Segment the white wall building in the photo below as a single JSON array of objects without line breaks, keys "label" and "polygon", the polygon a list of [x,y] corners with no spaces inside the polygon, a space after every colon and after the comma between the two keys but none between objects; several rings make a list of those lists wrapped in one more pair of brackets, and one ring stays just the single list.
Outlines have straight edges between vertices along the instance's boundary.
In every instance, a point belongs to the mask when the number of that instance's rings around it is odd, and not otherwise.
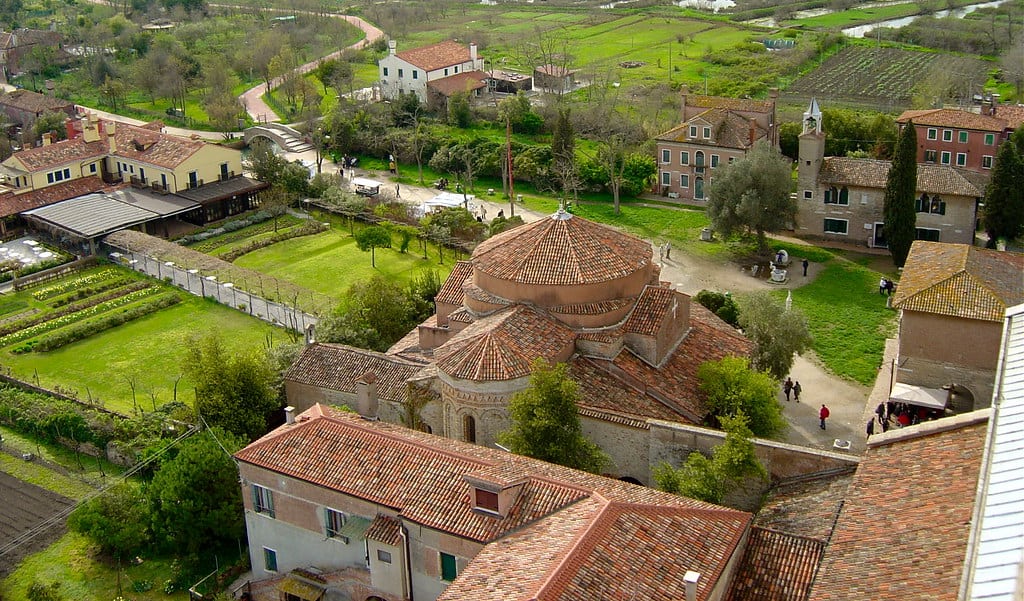
[{"label": "white wall building", "polygon": [[383,96],[388,99],[397,97],[401,92],[414,92],[423,103],[427,101],[426,87],[428,81],[433,81],[467,72],[483,70],[483,60],[478,57],[476,43],[470,43],[468,48],[454,41],[446,41],[397,53],[397,42],[389,39],[389,54],[378,62],[379,74]]}]

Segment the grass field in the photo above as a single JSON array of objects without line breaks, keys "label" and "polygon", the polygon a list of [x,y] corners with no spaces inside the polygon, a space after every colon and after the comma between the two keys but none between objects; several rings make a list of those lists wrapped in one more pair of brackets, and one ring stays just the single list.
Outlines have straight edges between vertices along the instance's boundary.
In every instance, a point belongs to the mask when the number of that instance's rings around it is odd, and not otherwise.
[{"label": "grass field", "polygon": [[810,17],[797,20],[788,21],[784,24],[791,26],[796,25],[809,28],[839,29],[860,24],[914,15],[921,12],[921,7],[916,3],[907,3],[885,6],[880,6],[868,8],[854,8],[816,17]]}]

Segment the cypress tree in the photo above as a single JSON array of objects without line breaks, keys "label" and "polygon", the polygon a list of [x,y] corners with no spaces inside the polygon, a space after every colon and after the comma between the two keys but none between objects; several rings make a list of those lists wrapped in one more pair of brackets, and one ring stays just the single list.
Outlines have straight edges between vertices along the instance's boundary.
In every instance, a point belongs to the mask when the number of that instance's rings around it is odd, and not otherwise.
[{"label": "cypress tree", "polygon": [[989,238],[988,247],[995,248],[997,238],[1012,240],[1024,233],[1024,162],[1015,144],[1008,140],[1001,144],[996,159],[991,178],[986,188],[984,202],[983,226]]},{"label": "cypress tree", "polygon": [[552,155],[556,163],[562,166],[571,166],[574,161],[574,131],[570,118],[569,109],[560,109],[553,129],[551,147]]},{"label": "cypress tree", "polygon": [[903,266],[915,237],[916,214],[915,205],[917,170],[916,157],[917,153],[915,128],[912,121],[908,121],[899,136],[890,169],[888,173],[884,196],[883,207],[884,231],[890,253],[896,266]]}]

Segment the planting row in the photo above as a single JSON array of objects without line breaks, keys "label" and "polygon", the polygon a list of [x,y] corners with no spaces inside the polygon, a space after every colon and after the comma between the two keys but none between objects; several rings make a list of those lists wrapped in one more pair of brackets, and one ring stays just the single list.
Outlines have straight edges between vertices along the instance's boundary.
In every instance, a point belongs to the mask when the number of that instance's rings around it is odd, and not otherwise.
[{"label": "planting row", "polygon": [[152,286],[152,284],[142,281],[135,281],[130,284],[104,294],[93,296],[83,301],[69,304],[58,310],[41,314],[37,313],[26,318],[4,323],[0,328],[0,337],[8,335],[66,315],[69,315],[100,304]]},{"label": "planting row", "polygon": [[108,268],[97,271],[78,277],[61,280],[55,284],[47,286],[36,291],[32,295],[36,300],[43,301],[65,294],[82,287],[92,286],[97,284],[120,276],[121,274],[116,268],[108,267]]}]

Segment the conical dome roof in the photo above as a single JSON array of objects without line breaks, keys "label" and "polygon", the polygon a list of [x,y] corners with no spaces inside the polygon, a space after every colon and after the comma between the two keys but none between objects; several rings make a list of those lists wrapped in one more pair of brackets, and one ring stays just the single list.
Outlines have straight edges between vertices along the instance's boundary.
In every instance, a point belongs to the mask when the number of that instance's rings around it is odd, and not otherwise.
[{"label": "conical dome roof", "polygon": [[634,273],[651,263],[652,255],[651,247],[647,242],[602,225],[560,211],[550,217],[504,232],[481,243],[473,254],[474,268],[497,279],[524,284],[562,286],[593,284],[619,279]]}]

